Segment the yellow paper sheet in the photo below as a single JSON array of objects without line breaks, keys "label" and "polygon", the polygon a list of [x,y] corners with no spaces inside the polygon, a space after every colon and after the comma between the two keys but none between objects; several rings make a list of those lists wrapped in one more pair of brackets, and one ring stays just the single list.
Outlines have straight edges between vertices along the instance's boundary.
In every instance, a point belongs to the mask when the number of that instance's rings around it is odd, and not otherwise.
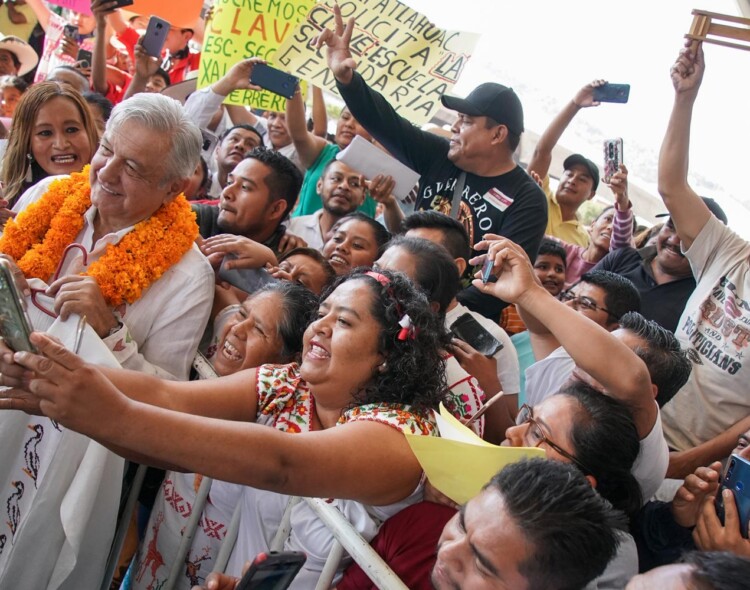
[{"label": "yellow paper sheet", "polygon": [[463,504],[476,495],[500,469],[507,465],[526,458],[545,457],[544,451],[538,448],[483,446],[460,442],[437,437],[406,434],[408,443],[433,486],[457,503]]},{"label": "yellow paper sheet", "polygon": [[435,414],[442,437],[423,436],[407,434],[407,441],[432,485],[455,502],[463,504],[476,495],[500,469],[507,465],[526,458],[545,457],[544,450],[537,448],[513,447],[496,446],[484,441],[447,411],[441,403],[440,412]]}]

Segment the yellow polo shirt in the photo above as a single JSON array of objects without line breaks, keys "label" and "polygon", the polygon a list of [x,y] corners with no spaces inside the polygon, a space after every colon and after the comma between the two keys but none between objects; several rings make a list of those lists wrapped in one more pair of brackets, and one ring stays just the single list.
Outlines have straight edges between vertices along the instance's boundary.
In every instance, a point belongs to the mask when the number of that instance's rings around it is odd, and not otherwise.
[{"label": "yellow polo shirt", "polygon": [[566,242],[586,247],[589,245],[589,236],[588,232],[578,219],[567,221],[563,221],[560,207],[556,200],[555,196],[550,189],[550,180],[549,175],[546,175],[542,185],[542,189],[547,197],[548,211],[548,221],[545,233],[553,236]]}]

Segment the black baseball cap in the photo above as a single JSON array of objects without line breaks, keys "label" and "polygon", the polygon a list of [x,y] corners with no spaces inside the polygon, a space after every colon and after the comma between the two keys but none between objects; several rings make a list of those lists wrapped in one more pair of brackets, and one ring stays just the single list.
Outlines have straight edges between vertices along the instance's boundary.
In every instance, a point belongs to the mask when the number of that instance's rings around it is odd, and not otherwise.
[{"label": "black baseball cap", "polygon": [[471,116],[484,116],[489,117],[508,128],[511,133],[520,136],[524,130],[522,103],[513,89],[500,84],[490,82],[479,85],[464,99],[457,97],[445,95],[441,95],[441,102],[445,108]]},{"label": "black baseball cap", "polygon": [[582,165],[587,169],[593,180],[592,190],[596,191],[600,180],[599,170],[596,164],[592,161],[579,154],[573,154],[564,160],[563,166],[566,171],[576,165]]},{"label": "black baseball cap", "polygon": [[[713,198],[707,197],[700,197],[714,216],[720,220],[724,225],[728,225],[728,219],[725,212],[722,208]],[[662,213],[655,216],[657,218],[671,217],[669,213]]]}]

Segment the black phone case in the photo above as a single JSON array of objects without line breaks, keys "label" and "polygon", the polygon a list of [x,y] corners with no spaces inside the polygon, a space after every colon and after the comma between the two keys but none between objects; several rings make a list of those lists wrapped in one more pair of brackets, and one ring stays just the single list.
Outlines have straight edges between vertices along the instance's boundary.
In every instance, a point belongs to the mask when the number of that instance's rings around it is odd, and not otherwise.
[{"label": "black phone case", "polygon": [[628,102],[630,89],[630,84],[604,84],[604,85],[594,88],[592,94],[594,100],[600,102],[619,103],[623,104]]},{"label": "black phone case", "polygon": [[503,348],[503,344],[500,342],[489,332],[469,313],[465,313],[458,318],[449,328],[455,337],[465,342],[485,356],[494,356],[497,352]]},{"label": "black phone case", "polygon": [[293,98],[299,82],[298,78],[292,75],[267,65],[268,64],[254,64],[250,77],[250,82],[264,89],[289,99]]},{"label": "black phone case", "polygon": [[236,590],[286,590],[306,561],[305,553],[298,552],[273,552],[267,553],[262,553],[256,557],[251,566],[239,582]]}]

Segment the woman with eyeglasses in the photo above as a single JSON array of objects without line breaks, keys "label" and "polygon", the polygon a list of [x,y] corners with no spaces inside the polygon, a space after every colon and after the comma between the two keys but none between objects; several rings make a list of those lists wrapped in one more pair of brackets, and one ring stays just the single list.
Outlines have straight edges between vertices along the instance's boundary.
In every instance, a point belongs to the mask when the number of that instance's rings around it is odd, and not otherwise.
[{"label": "woman with eyeglasses", "polygon": [[[604,498],[631,517],[641,506],[641,489],[632,471],[640,450],[641,434],[651,432],[659,413],[651,390],[651,380],[646,366],[627,345],[608,332],[605,324],[622,315],[586,290],[597,286],[584,280],[568,297],[568,305],[556,301],[536,280],[530,260],[519,246],[498,236],[489,235],[475,247],[488,253],[469,262],[483,264],[485,256],[493,259],[496,282],[483,283],[479,278],[472,283],[481,291],[516,304],[523,313],[548,330],[567,351],[583,373],[587,374],[592,385],[573,379],[563,388],[532,407],[522,405],[517,418],[517,424],[506,431],[506,445],[539,447],[544,450],[549,459],[575,464]],[[637,554],[632,537],[624,535],[616,558],[596,582],[596,588],[622,588],[637,571]],[[586,313],[577,313],[583,307]]]}]

